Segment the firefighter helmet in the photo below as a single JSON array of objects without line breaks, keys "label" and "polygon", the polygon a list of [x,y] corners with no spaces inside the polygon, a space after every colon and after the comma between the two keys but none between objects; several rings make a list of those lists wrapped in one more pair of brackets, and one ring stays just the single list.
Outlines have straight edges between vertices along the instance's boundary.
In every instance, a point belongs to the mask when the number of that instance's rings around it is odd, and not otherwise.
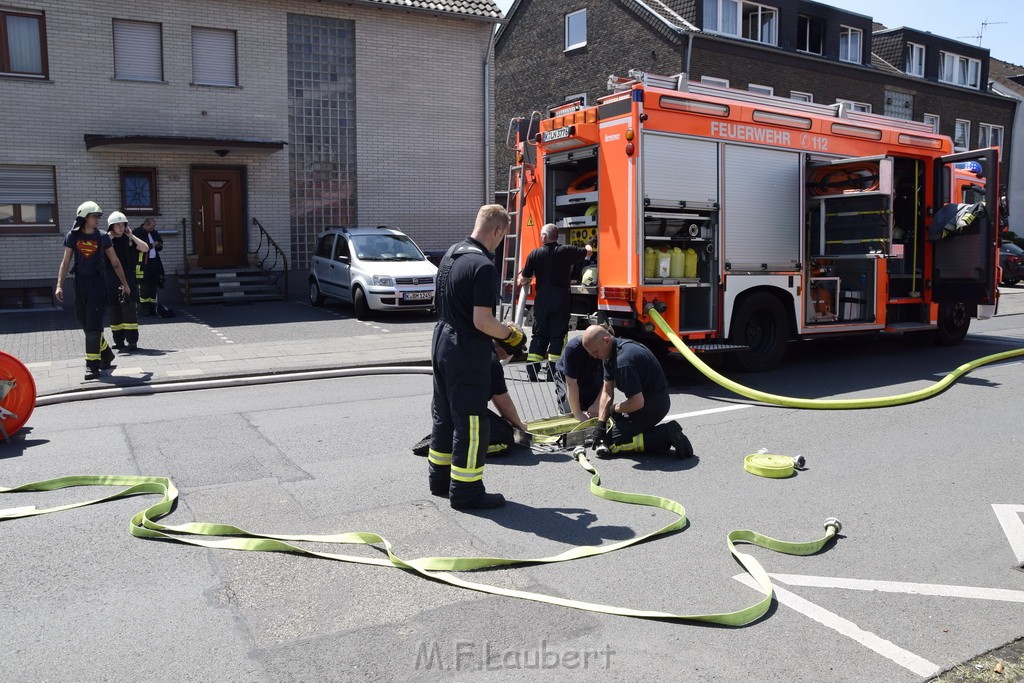
[{"label": "firefighter helmet", "polygon": [[107,220],[107,224],[108,228],[116,224],[121,223],[128,223],[128,219],[122,212],[118,211],[114,211],[108,216]]},{"label": "firefighter helmet", "polygon": [[102,210],[96,202],[92,201],[86,201],[79,206],[76,214],[78,218],[86,218],[89,214],[98,213],[102,213]]}]

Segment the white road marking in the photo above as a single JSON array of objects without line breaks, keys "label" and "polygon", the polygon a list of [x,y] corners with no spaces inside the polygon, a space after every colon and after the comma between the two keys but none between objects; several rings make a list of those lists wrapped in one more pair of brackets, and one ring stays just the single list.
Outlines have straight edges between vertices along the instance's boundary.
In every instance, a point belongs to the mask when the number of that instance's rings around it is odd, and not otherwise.
[{"label": "white road marking", "polygon": [[[774,590],[777,601],[819,623],[853,639],[866,647],[921,677],[929,677],[941,671],[939,666],[872,633],[862,629],[852,622],[833,613],[784,589],[775,586]],[[760,592],[760,588],[752,577],[745,573],[732,577],[746,585]]]},{"label": "white road marking", "polygon": [[676,420],[684,418],[696,417],[704,415],[730,411],[758,407],[751,404],[737,404],[702,410],[666,416],[663,421],[667,421]]},{"label": "white road marking", "polygon": [[991,505],[1018,561],[1024,563],[1024,519],[1020,516],[1024,509],[1024,505],[998,504]]},{"label": "white road marking", "polygon": [[965,598],[970,599],[1024,603],[1024,591],[1003,589],[951,585],[839,578],[801,575],[779,574],[771,573],[771,578],[785,584],[795,586],[833,588],[891,593],[900,593],[916,595]]}]

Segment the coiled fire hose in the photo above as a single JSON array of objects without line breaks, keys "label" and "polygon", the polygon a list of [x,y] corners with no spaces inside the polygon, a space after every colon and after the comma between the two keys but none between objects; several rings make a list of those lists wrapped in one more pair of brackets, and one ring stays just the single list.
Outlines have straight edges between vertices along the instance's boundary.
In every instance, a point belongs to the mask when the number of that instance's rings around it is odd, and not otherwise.
[{"label": "coiled fire hose", "polygon": [[[309,557],[403,569],[456,587],[599,613],[661,620],[743,626],[760,618],[770,608],[773,592],[770,578],[755,557],[737,550],[736,543],[747,543],[790,555],[810,555],[818,552],[840,532],[841,524],[834,518],[825,520],[825,536],[808,542],[787,542],[747,530],[732,531],[726,536],[729,550],[757,583],[764,597],[755,603],[737,611],[698,615],[683,615],[661,611],[612,606],[531,592],[498,587],[464,579],[450,573],[500,566],[553,563],[581,559],[613,552],[684,528],[688,525],[685,509],[677,502],[657,496],[623,492],[602,487],[599,473],[587,460],[584,447],[577,447],[572,455],[591,476],[590,491],[603,500],[660,508],[677,515],[677,519],[657,530],[631,539],[601,546],[577,546],[553,556],[532,558],[465,557],[425,557],[409,560],[400,559],[386,539],[374,533],[360,532],[325,535],[282,535],[253,533],[231,525],[198,522],[166,526],[158,522],[174,509],[179,494],[173,483],[166,477],[89,475],[64,477],[8,488],[0,487],[0,494],[55,490],[80,486],[127,487],[117,493],[105,497],[43,509],[27,506],[0,511],[0,520],[9,520],[62,511],[138,495],[159,494],[162,500],[131,517],[129,533],[138,538],[163,540],[214,549],[292,553]],[[296,546],[293,542],[312,542],[333,544],[382,545],[388,559],[312,551]]]},{"label": "coiled fire hose", "polygon": [[1011,358],[1024,356],[1024,348],[992,354],[963,364],[929,387],[906,393],[885,397],[846,399],[810,399],[777,395],[747,387],[725,377],[704,363],[679,337],[665,321],[653,303],[647,303],[645,312],[687,360],[701,373],[720,386],[743,397],[771,404],[794,408],[826,410],[844,410],[886,407],[913,403],[933,397],[944,391],[960,377],[981,366]]}]

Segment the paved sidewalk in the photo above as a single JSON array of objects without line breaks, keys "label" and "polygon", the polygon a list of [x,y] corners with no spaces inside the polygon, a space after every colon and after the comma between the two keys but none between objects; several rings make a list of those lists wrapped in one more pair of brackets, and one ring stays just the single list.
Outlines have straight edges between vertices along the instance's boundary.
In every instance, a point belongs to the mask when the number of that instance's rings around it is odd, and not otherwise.
[{"label": "paved sidewalk", "polygon": [[32,371],[39,396],[100,388],[238,376],[355,367],[428,364],[433,318],[425,313],[405,313],[376,316],[372,321],[357,321],[348,308],[338,303],[317,309],[304,302],[290,301],[224,305],[206,305],[175,308],[175,318],[144,317],[140,321],[140,350],[135,354],[121,353],[99,380],[84,381],[84,338],[71,311],[54,309],[0,312],[0,349],[17,357]]}]

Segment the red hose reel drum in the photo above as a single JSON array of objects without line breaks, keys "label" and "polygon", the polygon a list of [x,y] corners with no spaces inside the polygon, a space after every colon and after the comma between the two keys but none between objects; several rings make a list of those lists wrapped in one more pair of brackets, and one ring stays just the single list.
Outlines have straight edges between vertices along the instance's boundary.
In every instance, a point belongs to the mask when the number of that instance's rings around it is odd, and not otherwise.
[{"label": "red hose reel drum", "polygon": [[31,372],[22,362],[12,355],[0,351],[0,424],[3,428],[0,437],[12,435],[26,424],[34,409],[36,402],[36,387]]}]

